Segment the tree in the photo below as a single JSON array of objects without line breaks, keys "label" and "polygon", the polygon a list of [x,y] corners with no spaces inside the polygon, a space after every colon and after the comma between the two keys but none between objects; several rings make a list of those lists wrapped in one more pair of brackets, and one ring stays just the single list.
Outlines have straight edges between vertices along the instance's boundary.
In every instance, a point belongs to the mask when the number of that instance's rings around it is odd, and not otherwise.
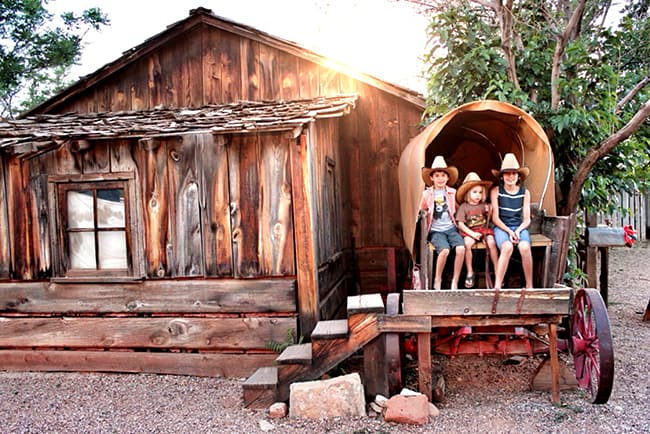
[{"label": "tree", "polygon": [[2,0],[0,7],[0,115],[12,117],[19,111],[40,102],[66,84],[62,79],[80,57],[83,36],[91,29],[97,30],[110,22],[99,8],[90,8],[77,15],[71,12],[62,13],[57,19],[46,8],[47,0]]},{"label": "tree", "polygon": [[598,2],[582,0],[458,0],[450,2],[442,0],[412,0],[421,7],[426,7],[432,18],[428,31],[432,45],[427,57],[429,70],[427,115],[434,117],[470,100],[491,98],[514,103],[533,115],[547,131],[556,159],[556,180],[559,187],[558,208],[561,214],[568,215],[584,208],[590,211],[611,211],[613,206],[609,193],[613,190],[650,191],[650,85],[650,0],[628,1],[613,25],[609,24],[612,14],[610,1]]}]

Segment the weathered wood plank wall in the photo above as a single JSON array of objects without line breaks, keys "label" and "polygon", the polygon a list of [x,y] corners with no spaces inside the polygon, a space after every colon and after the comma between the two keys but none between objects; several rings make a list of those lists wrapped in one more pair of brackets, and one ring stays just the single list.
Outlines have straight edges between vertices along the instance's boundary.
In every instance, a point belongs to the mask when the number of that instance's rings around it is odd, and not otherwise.
[{"label": "weathered wood plank wall", "polygon": [[[245,100],[309,98],[355,92],[359,94],[358,104],[352,114],[341,119],[340,133],[341,156],[335,160],[341,177],[335,181],[342,186],[339,194],[344,205],[339,216],[342,248],[350,248],[353,237],[357,249],[381,247],[402,247],[400,212],[394,204],[399,202],[396,169],[402,149],[418,131],[422,107],[357,79],[350,75],[319,64],[315,57],[303,56],[304,50],[284,47],[266,37],[252,34],[250,39],[210,25],[199,25],[178,37],[172,35],[137,58],[117,69],[107,78],[92,84],[87,91],[65,100],[56,108],[56,112],[79,111],[134,110],[165,106],[188,107]],[[149,264],[149,274],[158,267],[166,253],[163,245],[152,252],[153,263]],[[253,271],[257,265],[239,254],[236,261],[243,260]],[[224,274],[231,270],[206,269],[208,273]],[[164,215],[151,213],[150,217],[165,219]]]},{"label": "weathered wood plank wall", "polygon": [[10,244],[8,220],[7,216],[8,208],[5,178],[4,162],[0,162],[0,278],[5,278],[9,277],[10,269]]},{"label": "weathered wood plank wall", "polygon": [[290,278],[272,279],[221,279],[217,281],[208,279],[160,280],[103,283],[35,282],[10,282],[0,283],[0,310],[6,314],[75,315],[104,314],[108,313],[119,314],[218,314],[292,312],[296,312],[295,279]]},{"label": "weathered wood plank wall", "polygon": [[3,256],[11,254],[13,277],[27,280],[38,277],[52,277],[50,271],[61,257],[50,250],[52,241],[63,246],[56,229],[56,204],[49,204],[56,192],[48,186],[48,176],[56,177],[60,183],[69,175],[93,176],[98,181],[103,174],[133,173],[132,190],[128,194],[136,199],[137,208],[129,214],[135,224],[135,235],[142,241],[133,243],[136,258],[144,258],[143,264],[134,264],[136,276],[145,275],[150,278],[173,277],[254,277],[295,275],[293,244],[292,189],[288,157],[291,140],[279,133],[255,135],[235,135],[229,138],[209,135],[141,141],[97,141],[78,151],[65,144],[56,152],[43,154],[30,160],[9,159],[7,181],[6,222],[0,220],[2,231],[7,233]]}]

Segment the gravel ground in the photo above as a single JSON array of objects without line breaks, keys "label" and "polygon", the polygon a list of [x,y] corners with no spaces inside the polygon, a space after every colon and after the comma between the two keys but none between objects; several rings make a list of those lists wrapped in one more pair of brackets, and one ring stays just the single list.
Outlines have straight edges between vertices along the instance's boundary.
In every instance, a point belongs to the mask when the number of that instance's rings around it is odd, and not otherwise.
[{"label": "gravel ground", "polygon": [[50,373],[18,373],[0,372],[0,433],[183,433],[188,432],[255,433],[269,429],[273,433],[435,433],[481,432],[492,433],[650,433],[650,379],[647,372],[650,365],[650,323],[641,321],[642,313],[650,298],[650,248],[646,245],[628,249],[614,249],[610,257],[610,315],[615,351],[615,381],[611,398],[606,405],[591,405],[580,391],[562,392],[560,406],[551,405],[549,392],[529,392],[528,383],[537,361],[534,357],[518,365],[505,365],[500,357],[458,357],[442,360],[447,381],[447,399],[439,405],[441,415],[422,427],[390,424],[377,417],[339,418],[322,421],[292,419],[270,420],[265,411],[243,409],[241,380],[155,375]]}]

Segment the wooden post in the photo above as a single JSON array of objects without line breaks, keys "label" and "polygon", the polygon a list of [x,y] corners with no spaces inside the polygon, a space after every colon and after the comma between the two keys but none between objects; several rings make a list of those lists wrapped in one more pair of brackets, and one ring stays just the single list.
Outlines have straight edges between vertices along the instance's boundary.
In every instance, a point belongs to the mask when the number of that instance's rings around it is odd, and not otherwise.
[{"label": "wooden post", "polygon": [[430,342],[431,337],[431,333],[418,333],[417,336],[418,360],[418,367],[419,389],[420,392],[427,396],[430,403],[432,400],[432,366]]},{"label": "wooden post", "polygon": [[600,293],[603,300],[606,306],[608,306],[608,276],[609,260],[608,247],[599,247],[600,257]]},{"label": "wooden post", "polygon": [[560,404],[559,376],[559,361],[557,343],[557,325],[554,323],[549,323],[549,351],[551,371],[551,399],[554,404]]},{"label": "wooden post", "polygon": [[313,213],[313,187],[311,183],[311,159],[309,158],[308,141],[305,134],[301,134],[297,143],[290,145],[290,154],[295,235],[297,288],[298,307],[300,318],[300,334],[308,337],[319,319],[318,307],[319,303],[319,293],[317,275],[317,268],[315,252],[314,229],[312,221]]},{"label": "wooden post", "polygon": [[[597,283],[596,279],[597,273],[597,247],[593,247],[589,245],[589,242],[587,242],[586,249],[585,266],[585,270],[584,270],[587,275],[587,287],[593,288],[597,288]],[[586,219],[586,227],[596,226],[596,216],[593,214],[589,214]],[[586,236],[585,238],[588,238],[587,233]]]}]

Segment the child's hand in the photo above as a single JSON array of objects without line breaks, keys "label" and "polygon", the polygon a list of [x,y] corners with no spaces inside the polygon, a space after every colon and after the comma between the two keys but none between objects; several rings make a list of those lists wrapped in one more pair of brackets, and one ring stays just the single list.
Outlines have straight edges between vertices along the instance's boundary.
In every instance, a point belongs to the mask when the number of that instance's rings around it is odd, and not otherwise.
[{"label": "child's hand", "polygon": [[510,238],[513,244],[517,244],[519,240],[519,233],[518,235],[517,231],[510,231]]},{"label": "child's hand", "polygon": [[478,232],[471,231],[470,235],[474,240],[478,241],[482,238],[482,234]]}]

